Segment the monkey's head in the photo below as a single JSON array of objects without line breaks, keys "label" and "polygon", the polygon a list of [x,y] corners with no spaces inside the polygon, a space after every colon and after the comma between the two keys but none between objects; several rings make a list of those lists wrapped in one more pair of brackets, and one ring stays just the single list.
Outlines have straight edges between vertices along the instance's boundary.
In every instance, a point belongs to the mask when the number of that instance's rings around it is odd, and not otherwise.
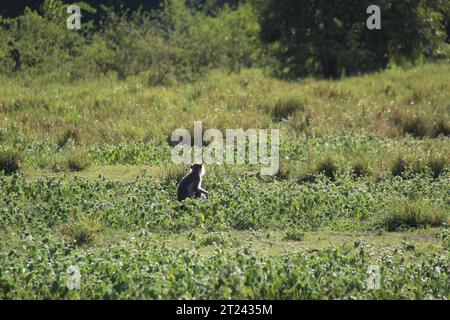
[{"label": "monkey's head", "polygon": [[201,176],[203,176],[205,174],[205,170],[203,164],[195,164],[191,165],[191,171],[196,173],[200,175]]}]

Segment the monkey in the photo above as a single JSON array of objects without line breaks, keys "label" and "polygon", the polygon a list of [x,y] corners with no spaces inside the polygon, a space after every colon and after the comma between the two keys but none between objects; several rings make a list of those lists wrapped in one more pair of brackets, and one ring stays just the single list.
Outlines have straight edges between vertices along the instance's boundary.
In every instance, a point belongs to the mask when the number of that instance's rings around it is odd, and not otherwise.
[{"label": "monkey", "polygon": [[207,198],[209,198],[209,193],[201,187],[202,178],[205,174],[205,170],[202,164],[193,164],[191,167],[190,173],[181,179],[180,184],[179,182],[177,193],[178,201],[182,201],[187,198],[200,198],[203,194]]}]

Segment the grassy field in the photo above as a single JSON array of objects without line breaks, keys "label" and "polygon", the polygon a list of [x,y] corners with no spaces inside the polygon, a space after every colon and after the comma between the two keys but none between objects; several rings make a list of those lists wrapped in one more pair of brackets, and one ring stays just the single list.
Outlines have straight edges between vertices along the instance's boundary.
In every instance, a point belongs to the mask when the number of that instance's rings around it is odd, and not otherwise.
[{"label": "grassy field", "polygon": [[[228,298],[263,299],[446,299],[450,298],[449,264],[450,180],[450,64],[427,64],[406,70],[392,68],[381,73],[332,81],[307,79],[299,82],[284,82],[268,77],[260,70],[244,70],[239,76],[215,72],[199,82],[169,87],[146,87],[146,80],[136,77],[121,81],[110,78],[69,83],[55,83],[44,79],[0,78],[0,168],[4,173],[0,178],[0,298],[65,299],[89,298],[112,299],[192,299]],[[171,164],[169,138],[174,128],[192,128],[194,120],[202,120],[205,128],[279,128],[281,132],[281,171],[274,177],[260,177],[258,166],[208,166],[203,186],[210,192],[210,199],[176,203],[176,185],[188,168]],[[381,288],[373,289],[367,286],[368,267],[377,265],[381,272]],[[69,289],[66,283],[70,265],[80,269],[81,289]]]}]

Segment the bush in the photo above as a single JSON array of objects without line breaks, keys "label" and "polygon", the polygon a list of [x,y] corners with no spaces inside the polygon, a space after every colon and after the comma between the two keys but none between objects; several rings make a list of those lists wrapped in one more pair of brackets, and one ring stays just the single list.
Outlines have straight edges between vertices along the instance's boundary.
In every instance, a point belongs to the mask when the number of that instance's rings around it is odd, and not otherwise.
[{"label": "bush", "polygon": [[437,137],[441,135],[448,137],[450,136],[450,122],[443,119],[439,119],[434,125],[432,131],[432,137]]},{"label": "bush", "polygon": [[406,172],[408,164],[407,160],[401,156],[398,156],[393,162],[390,170],[393,176],[402,176]]},{"label": "bush", "polygon": [[372,72],[387,67],[391,61],[415,61],[431,51],[437,51],[446,38],[442,23],[442,14],[436,11],[436,1],[411,1],[381,0],[376,4],[382,8],[382,30],[369,30],[366,26],[367,15],[366,10],[372,4],[370,0],[358,1],[342,0],[337,3],[326,1],[314,1],[268,0],[260,13],[262,40],[271,46],[270,50],[279,63],[275,70],[278,75],[289,78],[303,77],[311,74],[331,78],[367,72]]},{"label": "bush", "polygon": [[[187,9],[180,1],[172,1],[174,3],[166,9],[171,11],[172,23],[175,29],[174,36],[180,44],[188,53],[194,72],[201,73],[203,69],[212,68],[222,68],[230,72],[239,73],[243,67],[248,67],[257,62],[260,55],[259,28],[256,14],[253,8],[250,4],[242,4],[231,10],[227,5],[213,17],[199,13],[193,14],[185,13]],[[178,18],[182,13],[183,19]]]},{"label": "bush", "polygon": [[78,245],[90,243],[94,239],[100,228],[99,223],[95,220],[86,216],[84,213],[77,212],[70,220],[61,227],[61,233],[66,236],[72,240]]},{"label": "bush", "polygon": [[[198,78],[211,68],[223,68],[231,72],[240,72],[242,67],[249,67],[260,60],[259,26],[254,8],[251,4],[242,4],[231,9],[226,5],[212,16],[200,11],[192,10],[181,0],[166,1],[160,10],[154,10],[150,13],[142,10],[124,11],[103,8],[100,24],[94,27],[91,21],[83,21],[83,28],[79,31],[67,31],[65,21],[65,4],[58,0],[44,1],[37,11],[27,9],[23,15],[13,19],[0,19],[0,69],[4,75],[17,71],[31,71],[31,75],[48,73],[72,80],[93,77],[111,72],[115,72],[120,80],[145,72],[149,85],[164,85],[184,81],[190,81]],[[84,12],[92,13],[96,10],[84,3],[80,3]]]},{"label": "bush", "polygon": [[390,172],[391,170],[392,175],[405,177],[406,173],[413,174],[432,174],[436,178],[443,174],[448,164],[448,160],[446,158],[432,155],[424,159],[416,159],[406,158],[403,156],[399,156],[392,162]]},{"label": "bush", "polygon": [[214,232],[210,234],[209,234],[203,238],[199,241],[201,246],[208,246],[216,244],[217,245],[227,245],[229,242],[225,236],[222,232]]},{"label": "bush", "polygon": [[129,76],[136,75],[145,71],[148,76],[148,86],[162,85],[179,80],[191,80],[197,76],[192,65],[191,56],[178,40],[174,31],[163,30],[166,25],[160,25],[160,20],[164,20],[166,12],[155,13],[156,18],[147,16],[138,10],[132,13],[123,12],[119,15],[112,11],[108,11],[107,18],[100,36],[106,43],[104,59],[97,62],[101,65],[104,73],[110,70],[115,71],[120,79],[124,79]]},{"label": "bush", "polygon": [[285,98],[287,99],[282,99],[275,102],[273,107],[271,107],[272,111],[271,110],[272,116],[273,118],[278,121],[286,120],[292,115],[298,111],[303,111],[305,110],[303,101],[298,100],[300,99],[294,98]]},{"label": "bush", "polygon": [[34,11],[27,9],[24,15],[7,22],[8,35],[10,39],[9,54],[14,57],[14,70],[31,70],[36,73],[58,71],[82,51],[83,46],[85,42],[84,38],[77,32],[68,32],[64,24],[57,21],[50,21]]},{"label": "bush", "polygon": [[9,43],[11,42],[10,35],[7,30],[2,26],[7,23],[0,18],[0,73],[6,75],[11,74],[14,69],[15,64]]},{"label": "bush", "polygon": [[58,139],[57,141],[57,145],[61,148],[62,148],[68,144],[75,145],[79,143],[80,139],[80,130],[74,127],[73,127],[66,129],[63,133]]},{"label": "bush", "polygon": [[113,54],[104,61],[99,62],[108,70],[111,70],[116,72],[119,79],[124,79],[131,75],[135,75],[149,68],[151,61],[151,52],[146,40],[149,34],[148,20],[142,20],[137,13],[133,13],[130,17],[127,11],[119,15],[112,11],[108,11],[103,28],[101,32],[101,37],[106,41],[107,47]]},{"label": "bush", "polygon": [[114,70],[110,67],[114,64],[114,52],[108,45],[107,41],[102,37],[100,33],[96,33],[88,43],[86,43],[83,49],[78,56],[73,59],[69,67],[69,72],[71,80],[80,79],[86,79],[105,75]]},{"label": "bush", "polygon": [[279,169],[275,176],[279,179],[281,180],[288,179],[291,174],[291,169],[283,159],[280,159],[279,164]]},{"label": "bush", "polygon": [[81,171],[87,168],[90,164],[90,160],[89,155],[85,152],[79,151],[75,151],[68,156],[67,160],[67,164],[68,168],[72,171]]},{"label": "bush", "polygon": [[7,148],[5,149],[1,149],[0,152],[0,171],[2,171],[6,174],[9,175],[19,171],[20,170],[21,154],[21,153],[12,149]]},{"label": "bush", "polygon": [[300,176],[297,182],[300,184],[311,183],[312,183],[316,182],[317,179],[315,175],[310,174],[307,174]]},{"label": "bush", "polygon": [[404,134],[409,134],[415,138],[423,138],[427,133],[426,122],[422,117],[416,116],[415,117],[409,118],[404,119],[403,123],[402,124],[402,129]]},{"label": "bush", "polygon": [[168,185],[174,184],[178,184],[185,175],[189,173],[189,169],[188,166],[169,164],[168,164],[163,167],[158,167],[154,176],[157,182],[167,186]]},{"label": "bush", "polygon": [[248,67],[257,62],[260,55],[260,40],[259,36],[260,28],[255,11],[250,4],[242,4],[234,10],[225,9],[218,15],[217,20],[223,24],[221,29],[223,42],[220,44],[224,49],[224,66],[230,73],[233,72],[239,73],[242,67]]},{"label": "bush", "polygon": [[333,157],[329,156],[320,162],[318,164],[315,171],[319,174],[323,174],[327,177],[333,180],[335,178],[337,171],[338,168],[335,161]]},{"label": "bush", "polygon": [[283,239],[289,241],[301,241],[303,240],[305,235],[303,231],[298,229],[290,228],[286,233]]},{"label": "bush", "polygon": [[358,161],[353,164],[352,169],[353,174],[357,177],[362,177],[370,175],[370,171],[366,164]]},{"label": "bush", "polygon": [[413,202],[409,201],[402,203],[393,205],[386,214],[382,216],[376,224],[380,227],[389,231],[394,231],[413,228],[427,227],[425,226],[436,227],[441,226],[449,222],[449,216],[447,210],[440,206],[431,204],[427,202],[419,201]]},{"label": "bush", "polygon": [[65,154],[57,157],[52,161],[50,166],[53,171],[58,172],[64,171],[68,170],[78,172],[83,170],[90,166],[91,161],[89,156],[86,152],[78,150],[71,150],[69,154]]},{"label": "bush", "polygon": [[447,165],[448,165],[448,161],[447,158],[441,157],[430,157],[427,161],[427,165],[431,170],[434,177],[436,178],[443,174]]}]

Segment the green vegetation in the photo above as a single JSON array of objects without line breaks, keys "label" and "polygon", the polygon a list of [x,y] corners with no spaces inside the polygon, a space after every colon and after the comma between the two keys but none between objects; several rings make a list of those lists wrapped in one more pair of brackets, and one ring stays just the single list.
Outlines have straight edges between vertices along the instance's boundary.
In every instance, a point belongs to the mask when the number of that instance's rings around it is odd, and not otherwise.
[{"label": "green vegetation", "polygon": [[[406,58],[394,48],[387,64],[373,58],[367,69],[349,70],[348,60],[360,67],[367,47],[353,47],[352,53],[336,49],[342,59],[327,77],[342,76],[339,80],[313,79],[310,75],[322,75],[324,61],[308,61],[309,71],[299,61],[288,71],[279,56],[283,46],[292,44],[288,38],[262,44],[267,26],[255,6],[260,1],[237,1],[225,7],[222,1],[169,1],[154,11],[100,9],[100,0],[82,8],[94,18],[78,32],[66,30],[63,2],[54,0],[14,18],[0,18],[0,264],[0,299],[242,299],[449,299],[450,147],[450,67],[442,38],[422,42],[425,33],[412,42],[414,68],[395,62]],[[280,171],[275,176],[260,176],[258,165],[207,165],[203,187],[209,191],[210,199],[187,199],[183,204],[176,202],[176,185],[189,168],[171,163],[171,132],[176,128],[192,129],[193,121],[202,121],[204,128],[280,128]],[[366,282],[370,265],[379,265],[383,282],[380,289],[369,289]],[[80,289],[68,289],[68,267],[79,267],[81,277]],[[436,1],[439,5],[430,11],[419,10],[419,21],[430,13],[438,25],[447,11]],[[274,78],[273,74],[306,78],[289,82]],[[351,74],[376,70],[381,66],[390,68],[370,74],[347,77]],[[326,10],[317,12],[324,22],[330,21]],[[411,20],[416,18],[417,2],[413,0]],[[345,36],[342,25],[331,34]],[[314,50],[320,37],[308,43]],[[393,34],[387,46],[396,41]]]},{"label": "green vegetation", "polygon": [[[0,7],[0,72],[13,77],[21,75],[29,79],[39,75],[46,75],[48,79],[67,81],[97,78],[101,74],[123,79],[138,75],[146,78],[145,86],[173,85],[182,82],[190,82],[201,78],[210,70],[221,69],[233,74],[250,67],[263,67],[268,71],[281,77],[293,79],[312,75],[327,78],[334,78],[377,71],[393,65],[408,66],[428,60],[448,61],[450,56],[447,27],[450,9],[446,0],[429,0],[402,2],[391,0],[380,0],[377,4],[382,10],[382,29],[370,30],[366,28],[367,9],[372,3],[367,0],[357,2],[346,0],[335,3],[317,3],[309,1],[275,0],[164,0],[141,4],[134,0],[119,2],[114,0],[77,1],[83,12],[82,29],[77,31],[68,30],[66,25],[68,0],[41,0],[35,1],[19,0],[15,5],[17,11]],[[420,118],[416,118],[405,124],[405,131],[421,134]]]},{"label": "green vegetation", "polygon": [[367,0],[356,1],[322,2],[279,0],[268,0],[262,10],[261,18],[262,38],[266,43],[275,44],[270,48],[279,65],[277,72],[281,77],[294,78],[313,74],[329,78],[335,78],[383,69],[391,63],[413,62],[422,57],[436,56],[446,48],[444,26],[449,13],[449,5],[443,1],[412,1],[404,2],[392,0],[380,0],[375,4],[381,9],[382,17],[379,30],[369,30],[366,26],[366,9],[375,3]]},{"label": "green vegetation", "polygon": [[[174,128],[192,128],[194,120],[202,120],[205,128],[258,128],[279,127],[282,134],[281,146],[283,170],[295,179],[325,171],[328,177],[340,171],[355,170],[355,174],[376,178],[388,171],[400,176],[408,172],[425,173],[431,170],[436,178],[445,173],[449,152],[448,135],[428,136],[416,136],[404,132],[402,125],[395,121],[399,116],[399,110],[407,110],[408,114],[423,117],[426,126],[431,128],[437,123],[450,123],[450,115],[448,111],[450,67],[446,64],[429,64],[408,70],[394,69],[375,75],[344,79],[339,81],[307,80],[297,83],[287,83],[265,76],[258,70],[247,70],[238,75],[226,75],[222,72],[213,72],[208,77],[191,84],[183,84],[172,87],[146,88],[146,78],[136,77],[121,81],[106,79],[78,81],[70,84],[36,80],[31,87],[19,80],[0,78],[0,108],[5,116],[1,121],[1,141],[3,147],[22,155],[21,167],[25,170],[38,169],[61,171],[68,167],[68,159],[74,164],[70,170],[79,170],[89,165],[161,165],[169,159],[171,149],[168,138]],[[414,98],[418,91],[423,98]]]},{"label": "green vegetation", "polygon": [[[337,82],[309,80],[297,83],[285,83],[263,75],[257,69],[227,76],[219,71],[196,83],[150,89],[140,84],[146,78],[87,80],[69,85],[36,81],[31,88],[15,80],[1,80],[2,141],[2,167],[8,175],[0,177],[0,297],[5,298],[406,298],[416,299],[449,298],[448,275],[448,239],[445,235],[449,221],[449,145],[447,136],[428,137],[407,134],[392,118],[393,111],[408,107],[408,111],[424,115],[427,125],[448,120],[448,82],[449,66],[444,64],[429,64],[406,71],[394,69],[376,75],[345,79]],[[255,166],[208,166],[204,187],[210,191],[210,199],[186,201],[183,205],[176,203],[176,184],[187,171],[186,167],[170,164],[170,146],[166,140],[174,126],[191,128],[193,120],[201,119],[210,127],[277,127],[281,129],[281,172],[273,177],[260,177]],[[383,289],[368,290],[365,283],[367,267],[373,264],[382,265]],[[68,290],[66,269],[72,265],[79,266],[82,276],[81,290]],[[427,97],[411,106],[410,99],[418,89]],[[417,230],[422,234],[406,239],[407,230]],[[393,235],[394,230],[406,236]]]},{"label": "green vegetation", "polygon": [[439,226],[448,224],[449,218],[447,210],[443,207],[439,205],[431,205],[430,203],[416,202],[405,202],[393,206],[384,216],[382,214],[379,225],[389,231],[411,228],[417,228],[429,226]]},{"label": "green vegetation", "polygon": [[285,240],[300,241],[304,239],[304,234],[301,230],[295,229],[291,229],[287,231],[285,236],[284,238]]},{"label": "green vegetation", "polygon": [[[375,259],[383,268],[383,290],[368,290],[365,281],[370,259],[367,246],[362,243],[337,249],[329,248],[315,253],[297,252],[274,257],[246,247],[233,251],[216,246],[210,249],[208,255],[202,255],[190,248],[174,249],[166,246],[164,239],[161,246],[157,244],[158,239],[138,237],[126,242],[121,242],[109,248],[99,248],[81,252],[76,246],[49,239],[20,241],[24,248],[20,251],[14,250],[0,256],[2,263],[1,291],[4,298],[43,298],[56,299],[60,298],[117,299],[143,298],[164,299],[227,299],[231,298],[252,299],[257,298],[274,299],[373,298],[377,299],[408,298],[419,299],[448,298],[448,267],[444,257],[436,254],[413,254],[415,263],[407,262],[405,256],[408,251],[400,246],[385,250]],[[79,266],[82,279],[81,290],[69,290],[65,284],[68,278],[66,269],[75,264]],[[19,270],[27,276],[17,277]]]},{"label": "green vegetation", "polygon": [[77,212],[73,214],[73,216],[68,218],[68,219],[65,223],[61,225],[61,231],[60,231],[62,235],[68,237],[68,243],[73,242],[78,245],[85,244],[90,242],[94,239],[96,234],[99,230],[99,225],[97,221],[93,218],[87,218],[83,213]]},{"label": "green vegetation", "polygon": [[[78,2],[83,11],[82,31],[69,31],[66,26],[66,14],[67,4],[59,0],[45,0],[37,10],[25,9],[24,14],[13,18],[0,17],[1,34],[0,45],[0,73],[14,77],[19,75],[29,79],[39,75],[45,75],[49,78],[70,81],[96,78],[100,75],[107,75],[123,79],[132,76],[140,75],[146,78],[145,86],[173,85],[179,82],[188,82],[198,79],[211,69],[221,68],[231,73],[239,73],[244,66],[251,66],[261,59],[261,47],[259,39],[259,25],[255,8],[249,3],[244,3],[234,9],[224,5],[213,17],[206,12],[189,7],[181,0],[165,1],[161,7],[147,13],[141,9],[132,11],[120,10],[115,11],[106,7],[91,6],[82,2]],[[84,19],[90,15],[97,15],[97,20]]]},{"label": "green vegetation", "polygon": [[20,167],[20,161],[21,157],[20,153],[10,148],[2,148],[2,150],[0,150],[0,171],[1,171],[6,174],[11,174],[19,171]]}]

